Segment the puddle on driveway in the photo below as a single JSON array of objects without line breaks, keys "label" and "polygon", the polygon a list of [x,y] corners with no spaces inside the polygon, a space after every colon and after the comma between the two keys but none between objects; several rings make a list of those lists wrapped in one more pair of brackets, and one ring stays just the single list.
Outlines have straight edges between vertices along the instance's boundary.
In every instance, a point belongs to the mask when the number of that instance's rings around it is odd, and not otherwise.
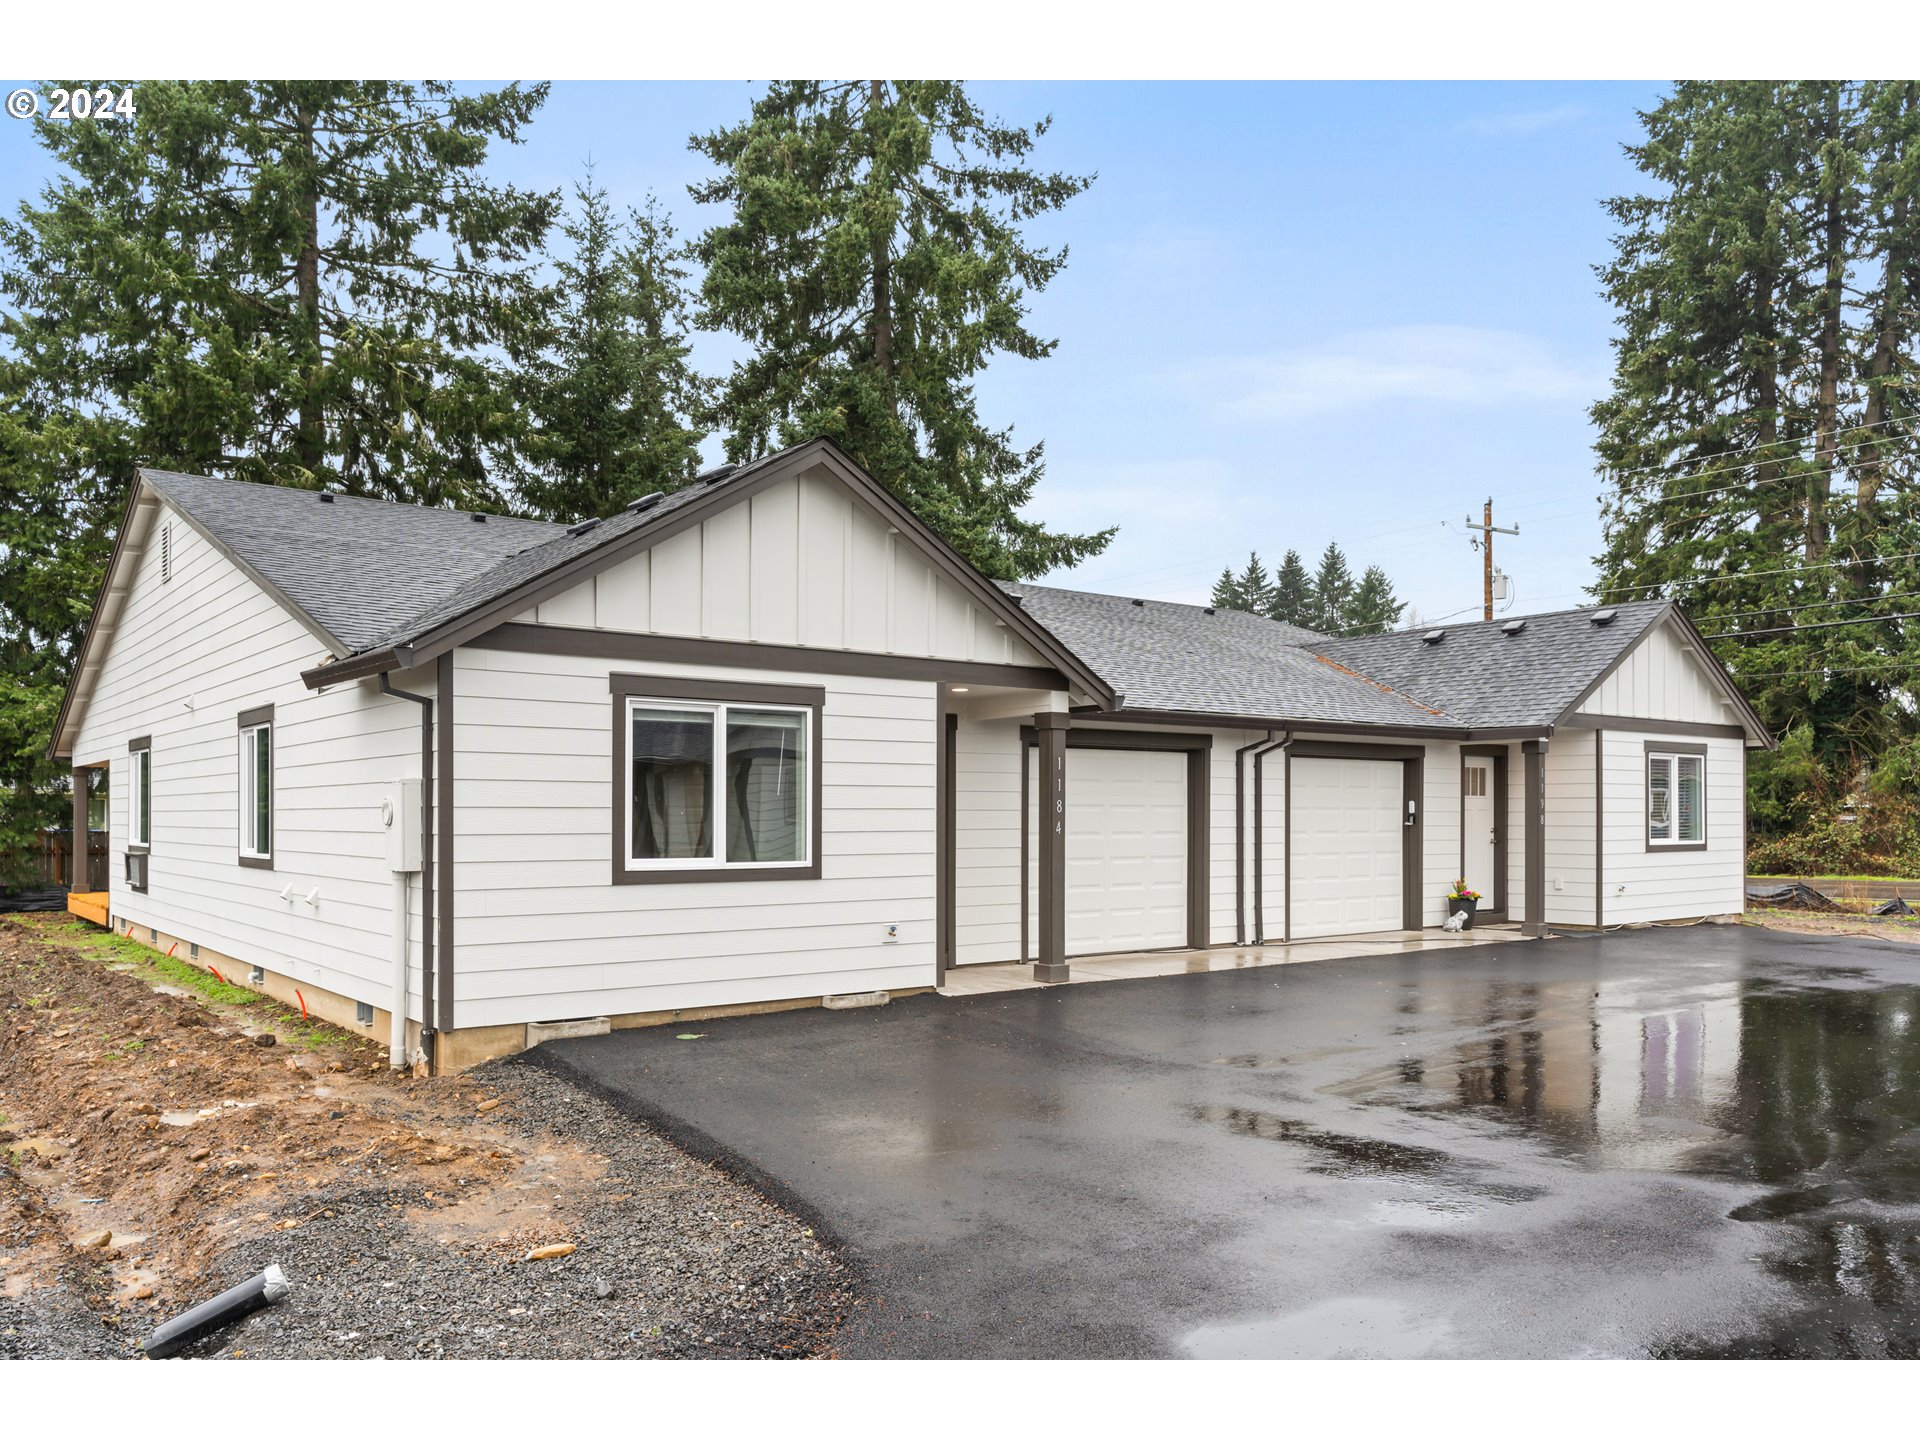
[{"label": "puddle on driveway", "polygon": [[[1801,1297],[1797,1314],[1750,1321],[1755,1332],[1732,1339],[1676,1340],[1662,1352],[1675,1355],[1920,1356],[1920,985],[1820,989],[1757,979],[1710,988],[1686,1003],[1654,1010],[1589,981],[1491,986],[1465,1005],[1457,988],[1442,998],[1450,1013],[1425,1012],[1467,1038],[1429,1055],[1414,1054],[1326,1089],[1352,1102],[1426,1116],[1462,1115],[1510,1126],[1587,1170],[1667,1173],[1729,1181],[1764,1193],[1728,1207],[1729,1222],[1755,1226],[1770,1270]],[[1356,1174],[1372,1163],[1419,1176],[1457,1162],[1444,1154],[1394,1147],[1350,1154]],[[1287,1130],[1292,1121],[1255,1117],[1231,1122],[1249,1133],[1319,1145],[1340,1157],[1340,1145]]]},{"label": "puddle on driveway", "polygon": [[1326,1302],[1288,1315],[1258,1321],[1203,1327],[1183,1336],[1177,1344],[1186,1356],[1205,1359],[1418,1358],[1435,1354],[1445,1345],[1451,1329],[1443,1319],[1415,1319],[1408,1307],[1391,1299],[1348,1297]]}]

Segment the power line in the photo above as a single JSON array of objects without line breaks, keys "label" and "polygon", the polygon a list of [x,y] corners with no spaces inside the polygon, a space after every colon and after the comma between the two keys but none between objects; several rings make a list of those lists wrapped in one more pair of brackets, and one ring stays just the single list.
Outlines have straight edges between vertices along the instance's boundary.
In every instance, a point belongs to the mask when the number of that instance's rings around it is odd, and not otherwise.
[{"label": "power line", "polygon": [[1920,558],[1920,551],[1891,555],[1857,556],[1848,559],[1829,562],[1813,562],[1771,570],[1747,571],[1730,575],[1711,575],[1690,579],[1684,578],[1604,588],[1601,593],[1607,596],[1633,590],[1657,589],[1670,585],[1682,585],[1693,586],[1839,567],[1891,562],[1900,560]]},{"label": "power line", "polygon": [[1741,681],[1772,678],[1793,678],[1817,675],[1823,676],[1853,674],[1886,674],[1898,671],[1909,671],[1920,670],[1920,662],[1892,662],[1884,665],[1848,667],[1836,667],[1770,672],[1735,672],[1736,677]]},{"label": "power line", "polygon": [[1920,618],[1920,612],[1907,612],[1898,614],[1829,621],[1745,631],[1722,632],[1704,637],[1710,640],[1725,638],[1745,638],[1826,629]]},{"label": "power line", "polygon": [[[1717,461],[1733,456],[1747,455],[1791,444],[1797,450],[1805,442],[1801,440],[1775,440],[1717,453],[1707,458]],[[1648,475],[1671,471],[1683,461],[1621,470],[1606,468],[1601,473],[1613,477]],[[1901,416],[1841,428],[1835,432],[1836,436],[1867,431],[1890,425],[1911,423],[1914,417]],[[1808,459],[1817,460],[1823,455],[1839,454],[1843,450],[1859,448],[1866,441],[1856,441],[1824,451],[1817,449]],[[1748,467],[1741,465],[1730,465],[1714,469],[1690,472],[1695,478]],[[1802,458],[1796,454],[1781,457],[1781,461]]]},{"label": "power line", "polygon": [[1807,609],[1889,602],[1895,600],[1920,597],[1920,590],[1845,598],[1787,603],[1745,611],[1720,613],[1711,618],[1722,623],[1733,619],[1800,612]]}]

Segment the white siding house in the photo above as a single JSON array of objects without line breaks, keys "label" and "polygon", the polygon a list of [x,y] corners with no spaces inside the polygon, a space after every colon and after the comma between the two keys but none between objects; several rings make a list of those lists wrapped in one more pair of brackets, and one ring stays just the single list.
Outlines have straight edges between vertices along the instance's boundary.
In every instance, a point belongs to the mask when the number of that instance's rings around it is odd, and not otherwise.
[{"label": "white siding house", "polygon": [[545,1023],[604,1019],[619,1026],[937,986],[952,967],[1027,961],[1054,982],[1085,954],[1266,945],[1440,925],[1454,878],[1483,891],[1482,916],[1540,932],[1723,914],[1742,906],[1744,750],[1770,740],[1680,613],[1663,602],[1340,641],[1247,615],[985,580],[832,446],[816,442],[570,528],[183,476],[142,474],[51,747],[110,794],[111,888],[73,908],[222,972],[451,1067],[522,1046]]}]

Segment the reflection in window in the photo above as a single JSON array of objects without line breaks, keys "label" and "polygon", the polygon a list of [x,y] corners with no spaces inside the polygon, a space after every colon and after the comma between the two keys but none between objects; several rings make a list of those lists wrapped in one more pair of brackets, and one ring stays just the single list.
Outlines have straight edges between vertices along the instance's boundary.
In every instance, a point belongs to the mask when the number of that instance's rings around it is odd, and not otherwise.
[{"label": "reflection in window", "polygon": [[630,855],[636,860],[697,859],[712,857],[713,711],[635,706],[631,713],[632,832]]},{"label": "reflection in window", "polygon": [[798,711],[730,708],[727,713],[727,861],[736,863],[801,862],[805,859],[804,777],[800,767],[804,742],[804,715]]}]

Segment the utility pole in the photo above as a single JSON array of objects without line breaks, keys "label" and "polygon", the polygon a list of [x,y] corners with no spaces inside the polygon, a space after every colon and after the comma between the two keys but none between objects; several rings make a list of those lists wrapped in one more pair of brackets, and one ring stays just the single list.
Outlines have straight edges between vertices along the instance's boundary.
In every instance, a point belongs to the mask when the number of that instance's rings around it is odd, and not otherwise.
[{"label": "utility pole", "polygon": [[1493,524],[1493,503],[1490,496],[1485,503],[1482,523],[1477,525],[1468,517],[1464,522],[1465,529],[1483,532],[1484,541],[1480,542],[1483,553],[1484,620],[1491,621],[1494,617],[1494,602],[1493,585],[1495,569],[1493,559],[1493,537],[1496,533],[1516,536],[1520,533],[1517,525],[1511,528],[1497,527]]}]

